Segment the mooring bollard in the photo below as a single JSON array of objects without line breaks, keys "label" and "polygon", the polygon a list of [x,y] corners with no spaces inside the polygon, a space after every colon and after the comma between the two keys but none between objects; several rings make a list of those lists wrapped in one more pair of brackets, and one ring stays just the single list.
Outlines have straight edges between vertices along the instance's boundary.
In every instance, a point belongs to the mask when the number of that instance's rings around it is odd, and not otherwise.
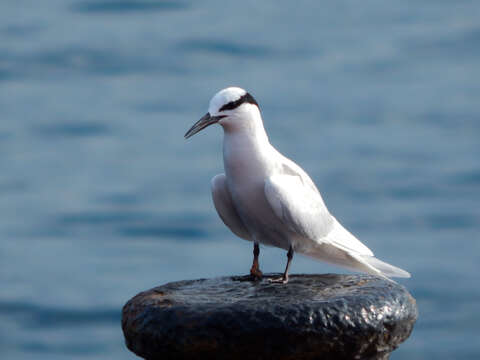
[{"label": "mooring bollard", "polygon": [[138,294],[123,307],[122,326],[128,348],[137,355],[149,360],[160,359],[253,359],[299,360],[316,359],[388,359],[390,353],[410,335],[417,317],[416,302],[404,287],[394,282],[368,275],[292,275],[288,284],[270,284],[269,279],[279,275],[265,275],[261,281],[251,281],[249,276],[227,277],[183,281],[166,284]]}]

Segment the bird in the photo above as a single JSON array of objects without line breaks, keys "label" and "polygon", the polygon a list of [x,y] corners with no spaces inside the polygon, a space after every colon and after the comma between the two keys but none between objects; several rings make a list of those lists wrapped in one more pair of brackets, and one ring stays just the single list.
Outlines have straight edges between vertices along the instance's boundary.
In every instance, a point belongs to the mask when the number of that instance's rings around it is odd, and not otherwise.
[{"label": "bird", "polygon": [[238,237],[254,242],[253,261],[249,274],[255,279],[261,279],[263,275],[259,265],[260,244],[277,247],[287,251],[287,263],[282,276],[270,281],[278,283],[287,283],[289,279],[289,269],[294,253],[299,253],[318,260],[359,272],[376,275],[386,279],[393,277],[411,277],[408,272],[376,258],[371,250],[345,228],[340,223],[328,210],[317,187],[307,173],[297,164],[280,153],[270,142],[264,127],[259,104],[250,93],[240,87],[228,87],[216,93],[210,101],[207,113],[188,130],[184,136],[186,140],[211,125],[218,124],[223,128],[223,149],[224,173],[214,176],[211,182],[212,197],[215,208],[224,224]]}]

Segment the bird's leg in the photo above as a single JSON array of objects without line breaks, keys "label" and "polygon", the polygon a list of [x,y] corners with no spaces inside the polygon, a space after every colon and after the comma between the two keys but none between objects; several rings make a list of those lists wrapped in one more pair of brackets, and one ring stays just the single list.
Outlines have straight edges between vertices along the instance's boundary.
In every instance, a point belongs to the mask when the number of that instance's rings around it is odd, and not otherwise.
[{"label": "bird's leg", "polygon": [[260,271],[258,259],[260,251],[259,244],[255,242],[254,245],[253,255],[254,255],[253,263],[251,268],[250,271],[251,276],[255,279],[261,279],[263,275],[261,271]]},{"label": "bird's leg", "polygon": [[290,245],[287,255],[287,263],[283,276],[280,278],[275,279],[271,279],[270,282],[275,283],[281,283],[285,284],[288,282],[289,276],[288,278],[288,273],[291,261],[293,258],[294,251],[292,246]]}]

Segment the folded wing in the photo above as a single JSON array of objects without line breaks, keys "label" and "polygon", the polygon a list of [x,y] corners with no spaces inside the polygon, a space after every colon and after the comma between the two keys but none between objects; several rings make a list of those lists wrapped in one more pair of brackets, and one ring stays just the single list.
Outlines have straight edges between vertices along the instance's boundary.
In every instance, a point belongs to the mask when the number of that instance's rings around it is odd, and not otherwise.
[{"label": "folded wing", "polygon": [[303,181],[301,176],[283,175],[276,175],[267,179],[265,183],[265,194],[268,201],[274,212],[289,229],[302,236],[320,243],[330,243],[346,251],[353,251],[360,254],[373,256],[372,252],[341,225],[328,211],[318,190],[312,187],[310,183]]},{"label": "folded wing", "polygon": [[371,250],[362,243],[339,223],[328,211],[320,194],[306,174],[300,172],[295,176],[290,169],[288,175],[273,175],[265,181],[265,193],[267,200],[275,214],[289,230],[310,241],[304,247],[301,243],[296,250],[300,252],[318,259],[355,270],[382,276],[410,277],[409,273],[375,258]]}]

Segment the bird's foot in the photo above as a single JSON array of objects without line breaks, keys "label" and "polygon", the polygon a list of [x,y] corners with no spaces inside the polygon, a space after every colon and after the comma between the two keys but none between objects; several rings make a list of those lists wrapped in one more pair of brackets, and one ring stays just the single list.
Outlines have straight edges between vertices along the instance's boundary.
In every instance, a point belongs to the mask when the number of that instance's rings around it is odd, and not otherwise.
[{"label": "bird's foot", "polygon": [[283,276],[279,278],[269,279],[269,282],[272,283],[284,284],[288,283],[288,276]]},{"label": "bird's foot", "polygon": [[263,276],[263,274],[258,267],[252,266],[252,268],[250,270],[250,274],[253,280],[261,280]]}]

